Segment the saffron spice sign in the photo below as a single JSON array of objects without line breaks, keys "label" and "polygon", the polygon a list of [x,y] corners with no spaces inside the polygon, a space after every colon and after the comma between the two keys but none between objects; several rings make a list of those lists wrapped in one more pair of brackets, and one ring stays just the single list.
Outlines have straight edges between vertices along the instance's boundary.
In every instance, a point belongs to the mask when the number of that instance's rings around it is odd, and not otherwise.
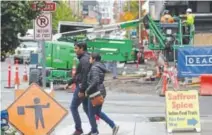
[{"label": "saffron spice sign", "polygon": [[198,91],[196,90],[191,90],[189,91],[167,91],[166,94],[166,116],[167,128],[168,132],[172,132],[176,130],[179,131],[188,130],[192,130],[196,129],[197,133],[201,131],[200,119],[199,106],[199,100]]}]

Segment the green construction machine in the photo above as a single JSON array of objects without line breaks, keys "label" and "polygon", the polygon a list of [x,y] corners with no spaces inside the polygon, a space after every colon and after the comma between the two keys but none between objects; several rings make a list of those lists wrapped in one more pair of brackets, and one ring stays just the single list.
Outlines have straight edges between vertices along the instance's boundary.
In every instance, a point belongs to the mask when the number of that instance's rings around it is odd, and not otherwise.
[{"label": "green construction machine", "polygon": [[[102,56],[103,61],[117,61],[121,62],[136,61],[136,57],[138,50],[134,44],[133,40],[126,38],[121,37],[119,36],[115,38],[111,38],[110,36],[112,32],[116,31],[120,31],[126,28],[133,27],[137,27],[142,21],[142,19],[139,19],[131,21],[116,24],[99,26],[100,27],[91,28],[69,32],[59,33],[59,38],[56,40],[61,41],[74,43],[73,42],[83,41],[87,43],[89,52],[97,52],[101,54]],[[119,35],[121,34],[120,32]]]},{"label": "green construction machine", "polygon": [[147,29],[149,29],[149,35],[148,41],[149,39],[148,48],[151,50],[162,50],[165,56],[168,61],[173,61],[175,56],[175,49],[182,46],[188,45],[192,45],[193,43],[194,34],[195,32],[194,25],[193,25],[189,27],[184,24],[181,17],[174,17],[175,22],[173,23],[161,23],[157,20],[153,20],[150,15],[146,15],[144,19],[144,24]]},{"label": "green construction machine", "polygon": [[136,54],[139,50],[134,47],[132,40],[126,39],[114,39],[109,38],[101,37],[102,33],[107,35],[115,30],[119,30],[125,28],[138,26],[141,20],[134,20],[128,22],[104,26],[96,28],[91,28],[74,31],[69,32],[59,33],[59,38],[55,41],[45,41],[45,47],[46,63],[43,63],[42,58],[37,67],[31,68],[30,71],[29,83],[35,82],[42,85],[42,74],[41,76],[42,65],[45,64],[46,68],[46,86],[49,86],[51,82],[61,84],[67,83],[71,78],[71,71],[74,64],[78,65],[78,61],[74,52],[74,42],[86,42],[88,46],[88,52],[92,53],[93,52],[99,52],[102,56],[103,61],[117,61],[121,62],[136,61]]},{"label": "green construction machine", "polygon": [[[45,42],[46,54],[46,65],[47,69],[46,74],[46,81],[48,86],[50,82],[61,83],[65,83],[71,79],[71,71],[73,63],[77,63],[76,56],[74,52],[74,43],[81,41],[86,42],[88,46],[88,50],[90,53],[95,52],[99,52],[102,56],[103,61],[114,61],[121,62],[136,61],[139,49],[134,45],[132,40],[125,38],[111,38],[106,36],[110,34],[115,31],[120,31],[125,28],[134,27],[138,26],[140,23],[144,23],[144,26],[149,29],[149,41],[148,48],[152,50],[162,50],[168,59],[172,58],[175,46],[180,46],[193,44],[192,43],[194,35],[194,27],[191,27],[189,33],[185,33],[183,28],[185,27],[183,23],[181,18],[175,16],[175,23],[169,24],[163,24],[158,21],[153,20],[150,15],[146,15],[145,17],[140,19],[121,23],[109,25],[105,25],[96,27],[60,33],[57,34],[57,41],[53,41]],[[30,71],[30,83],[41,80],[42,80],[39,75],[37,78],[31,76],[36,74],[40,74],[42,72],[38,72],[38,67],[34,71]]]},{"label": "green construction machine", "polygon": [[42,86],[42,68],[43,64],[45,64],[46,68],[46,86],[50,86],[50,84],[51,82],[59,84],[63,84],[68,82],[71,78],[72,76],[71,70],[74,64],[77,65],[78,63],[77,58],[76,60],[76,55],[74,51],[74,43],[65,42],[59,41],[46,41],[45,44],[45,49],[46,63],[44,63],[43,62],[41,58],[39,62],[36,66],[37,67],[32,67],[30,68],[29,79],[29,84],[33,83],[31,82],[35,82],[38,84]]}]

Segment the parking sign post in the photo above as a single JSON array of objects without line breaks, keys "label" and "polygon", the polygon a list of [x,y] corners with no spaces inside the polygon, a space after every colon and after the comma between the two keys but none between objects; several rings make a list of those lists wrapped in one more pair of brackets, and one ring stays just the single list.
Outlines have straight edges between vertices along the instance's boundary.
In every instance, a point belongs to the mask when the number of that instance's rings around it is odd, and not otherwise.
[{"label": "parking sign post", "polygon": [[39,43],[40,43],[42,51],[42,81],[43,88],[47,87],[46,86],[46,64],[45,47],[45,41],[50,40],[52,40],[52,20],[51,13],[43,13],[37,17],[34,22],[34,39],[40,41]]},{"label": "parking sign post", "polygon": [[43,88],[46,88],[46,63],[45,50],[45,42],[43,39],[40,43],[42,48],[42,68],[43,66],[42,71],[42,76],[43,80],[42,78],[42,84]]}]

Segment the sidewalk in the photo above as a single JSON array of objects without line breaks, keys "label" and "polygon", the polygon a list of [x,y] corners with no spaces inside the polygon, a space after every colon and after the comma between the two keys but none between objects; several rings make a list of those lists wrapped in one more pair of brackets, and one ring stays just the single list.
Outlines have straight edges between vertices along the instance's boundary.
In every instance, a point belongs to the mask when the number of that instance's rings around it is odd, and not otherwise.
[{"label": "sidewalk", "polygon": [[[117,135],[167,135],[166,127],[165,122],[136,122],[138,123],[132,122],[117,122],[117,123],[120,127],[119,131]],[[212,134],[212,130],[211,125],[212,127],[212,122],[206,121],[201,121],[202,131],[201,133],[191,132],[170,133],[173,135],[210,135]],[[64,127],[57,128],[53,134],[51,135],[71,135],[72,132],[74,132],[74,126],[72,123],[72,125]],[[101,135],[112,135],[112,131],[108,125],[107,125],[102,121],[100,121],[99,125],[98,123],[100,134]],[[88,133],[90,131],[90,127],[89,123],[85,122],[83,125],[84,133]]]}]

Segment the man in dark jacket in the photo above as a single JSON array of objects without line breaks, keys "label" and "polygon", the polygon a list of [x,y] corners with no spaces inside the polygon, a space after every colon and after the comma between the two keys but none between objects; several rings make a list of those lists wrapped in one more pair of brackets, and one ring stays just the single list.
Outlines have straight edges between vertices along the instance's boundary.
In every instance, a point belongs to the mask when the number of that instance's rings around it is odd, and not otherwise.
[{"label": "man in dark jacket", "polygon": [[75,46],[75,53],[76,53],[79,60],[79,64],[76,70],[76,73],[74,77],[73,75],[73,79],[64,87],[66,88],[70,85],[74,83],[76,83],[76,88],[73,97],[70,109],[71,109],[72,114],[75,124],[75,132],[71,135],[82,135],[83,133],[83,131],[81,125],[81,120],[79,115],[78,108],[82,102],[83,104],[83,108],[86,114],[88,115],[88,110],[87,106],[88,102],[87,98],[85,98],[85,91],[87,87],[87,77],[90,67],[89,59],[90,55],[87,52],[87,47],[86,43],[80,42],[82,43],[76,43]]},{"label": "man in dark jacket", "polygon": [[97,93],[101,93],[101,96],[102,94],[104,98],[106,96],[106,92],[104,84],[103,84],[106,71],[107,71],[105,66],[100,62],[101,60],[101,56],[97,53],[93,53],[90,57],[90,62],[92,65],[90,70],[88,74],[87,81],[88,86],[85,92],[85,93],[88,98],[88,114],[91,127],[91,132],[86,135],[98,135],[98,131],[96,122],[95,115],[99,116],[102,120],[103,120],[112,128],[113,132],[113,134],[111,135],[116,135],[119,129],[119,125],[118,127],[106,114],[101,111],[102,105],[98,106],[93,106],[90,99],[90,95],[93,95]]}]

